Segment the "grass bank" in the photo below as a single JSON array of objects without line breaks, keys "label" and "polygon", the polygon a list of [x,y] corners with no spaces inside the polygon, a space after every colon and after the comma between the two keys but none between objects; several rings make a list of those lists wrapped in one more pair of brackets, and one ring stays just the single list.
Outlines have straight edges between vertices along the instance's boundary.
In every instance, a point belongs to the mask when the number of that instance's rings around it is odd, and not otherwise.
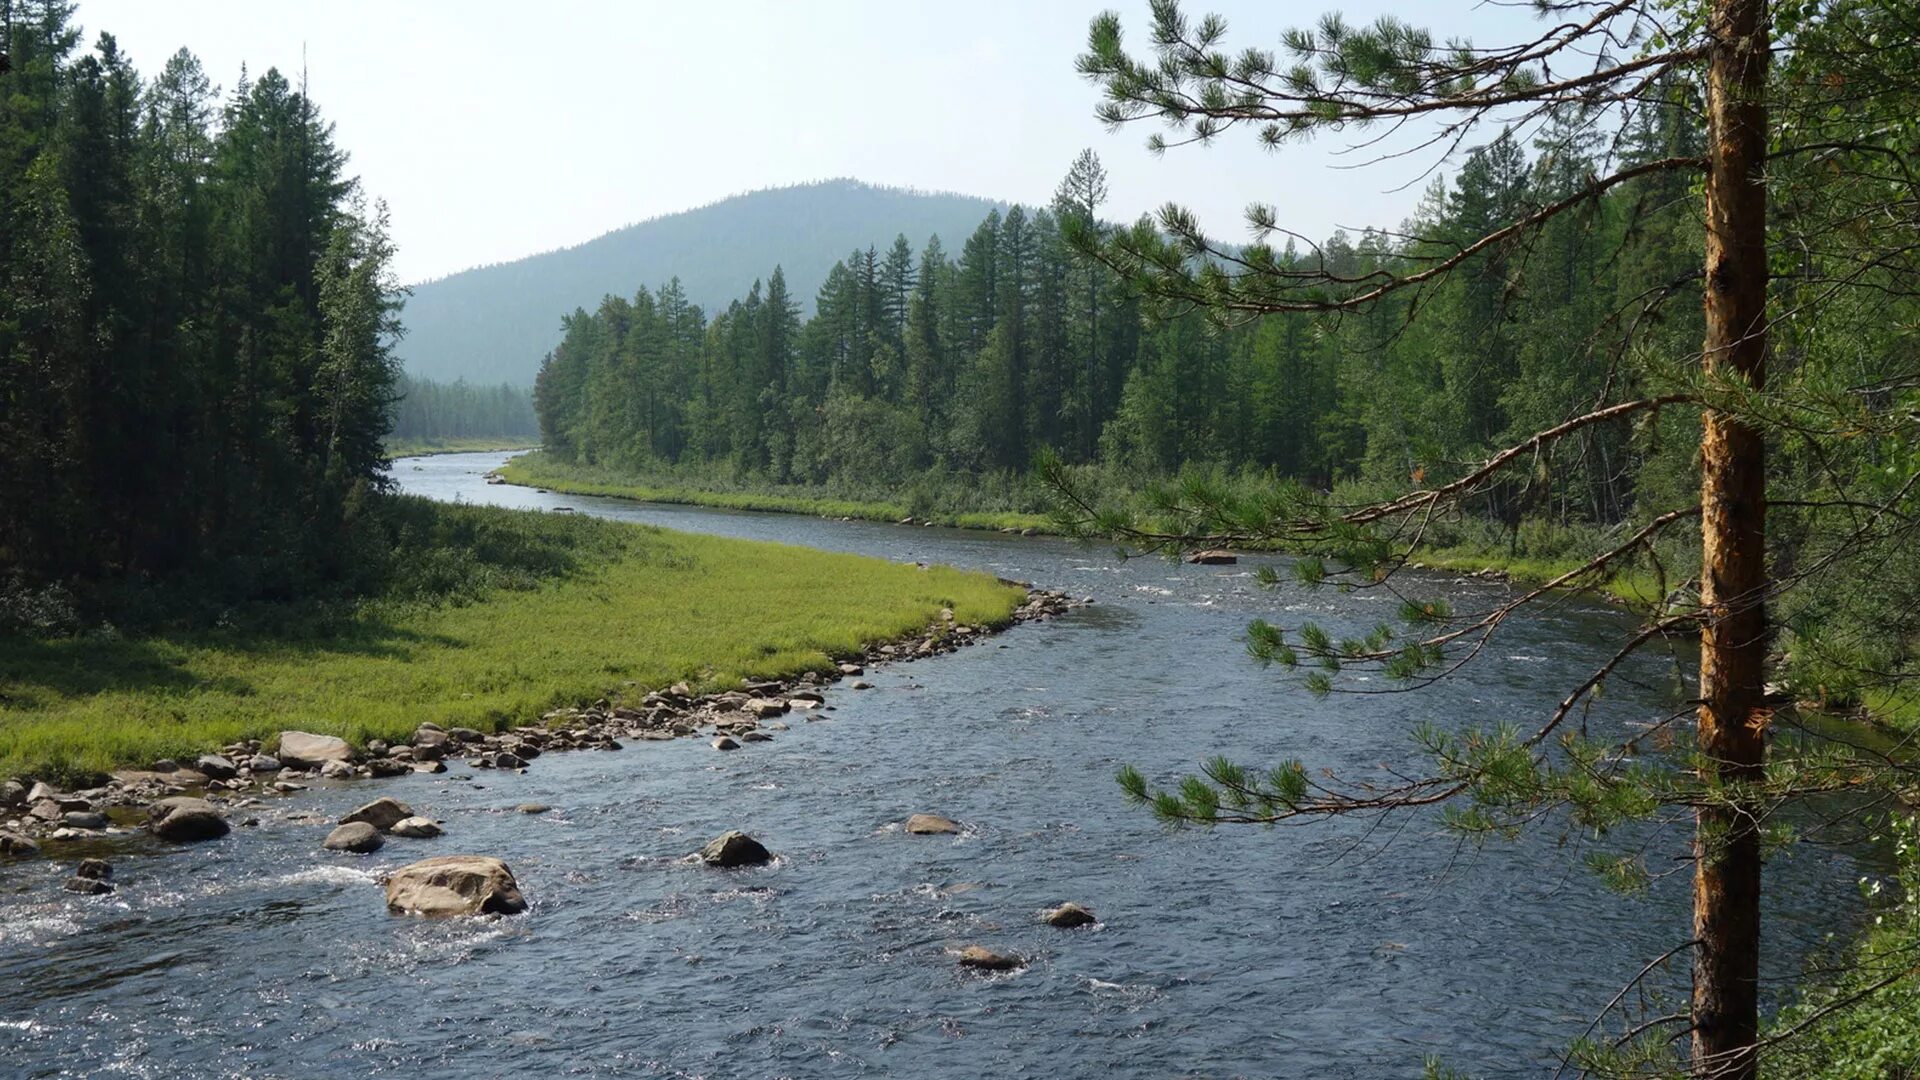
[{"label": "grass bank", "polygon": [[220,625],[136,635],[100,630],[58,637],[0,636],[0,775],[70,778],[161,758],[189,756],[238,739],[294,728],[341,735],[354,742],[407,735],[422,721],[489,729],[525,722],[552,707],[689,681],[706,686],[736,685],[741,677],[780,677],[826,666],[829,657],[917,631],[950,606],[964,622],[1004,623],[1022,594],[988,576],[788,546],[672,532],[581,517],[440,504],[396,499],[407,520],[396,528],[407,565],[382,598],[339,608],[244,612]]},{"label": "grass bank", "polygon": [[731,490],[705,484],[659,483],[607,469],[562,463],[538,451],[516,457],[498,472],[512,483],[574,494],[614,497],[639,501],[863,520],[893,522],[909,517],[952,527],[997,531],[1014,530],[1053,531],[1054,525],[1045,514],[1013,511],[957,511],[922,508],[916,509],[905,499],[845,498],[806,488],[763,488]]},{"label": "grass bank", "polygon": [[483,437],[424,439],[389,439],[384,447],[388,458],[454,453],[500,451],[529,449],[538,445],[538,440],[533,438],[502,436]]}]

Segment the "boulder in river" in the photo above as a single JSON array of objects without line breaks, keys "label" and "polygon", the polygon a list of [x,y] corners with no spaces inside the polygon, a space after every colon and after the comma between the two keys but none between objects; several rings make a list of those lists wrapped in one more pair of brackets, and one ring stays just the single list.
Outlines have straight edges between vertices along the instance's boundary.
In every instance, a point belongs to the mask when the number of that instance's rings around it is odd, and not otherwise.
[{"label": "boulder in river", "polygon": [[362,820],[336,826],[323,841],[322,847],[327,850],[364,854],[378,850],[385,841],[378,830]]},{"label": "boulder in river", "polygon": [[297,731],[283,731],[280,735],[276,755],[283,764],[301,768],[319,768],[329,761],[349,762],[353,752],[346,741],[337,737]]},{"label": "boulder in river", "polygon": [[215,839],[227,835],[229,826],[224,817],[213,804],[204,799],[187,796],[175,796],[156,801],[149,808],[149,829],[156,836],[170,841],[187,842]]},{"label": "boulder in river", "polygon": [[1092,911],[1076,903],[1068,902],[1047,911],[1042,918],[1050,925],[1059,928],[1075,928],[1095,924],[1098,920]]},{"label": "boulder in river", "polygon": [[724,735],[720,735],[711,740],[711,744],[714,749],[724,751],[738,749],[740,744],[732,738]]},{"label": "boulder in river", "polygon": [[14,832],[0,831],[0,855],[23,857],[38,855],[41,849],[36,841],[28,837]]},{"label": "boulder in river", "polygon": [[215,754],[208,754],[198,757],[194,766],[197,770],[211,779],[226,780],[234,778],[238,773],[238,768],[234,762],[223,755]]},{"label": "boulder in river", "polygon": [[411,816],[396,823],[388,830],[392,835],[413,839],[426,839],[442,835],[443,829],[438,823],[429,818],[418,816]]},{"label": "boulder in river", "polygon": [[1010,971],[1024,966],[1024,961],[1016,955],[998,952],[979,945],[968,945],[957,954],[960,965],[981,970],[996,971]]},{"label": "boulder in river", "polygon": [[941,815],[918,813],[909,817],[904,824],[907,833],[918,835],[957,834],[962,831],[961,826],[952,820]]},{"label": "boulder in river", "polygon": [[385,884],[387,906],[391,913],[438,917],[478,914],[517,914],[528,907],[508,866],[499,859],[473,855],[450,855],[423,860],[391,872]]},{"label": "boulder in river", "polygon": [[737,830],[729,830],[709,842],[700,853],[701,860],[709,865],[725,868],[766,864],[773,857],[764,846],[748,835]]},{"label": "boulder in river", "polygon": [[103,859],[95,858],[87,858],[82,860],[76,869],[74,876],[99,880],[109,880],[112,876],[112,869],[110,864]]},{"label": "boulder in river", "polygon": [[115,892],[115,887],[111,882],[101,879],[75,875],[67,880],[63,885],[64,891],[84,895],[106,895]]},{"label": "boulder in river", "polygon": [[528,802],[520,804],[515,807],[515,811],[522,814],[535,815],[546,813],[552,808],[545,804]]},{"label": "boulder in river", "polygon": [[339,823],[343,825],[359,822],[365,823],[380,831],[387,831],[400,821],[415,816],[412,808],[404,803],[388,797],[381,797],[358,808],[341,818]]},{"label": "boulder in river", "polygon": [[1186,561],[1191,564],[1202,565],[1231,565],[1237,563],[1237,555],[1229,551],[1221,550],[1203,550],[1190,553],[1187,557]]},{"label": "boulder in river", "polygon": [[65,827],[94,831],[106,830],[111,823],[105,813],[89,810],[75,810],[64,812],[62,820]]},{"label": "boulder in river", "polygon": [[789,707],[787,700],[776,698],[755,697],[749,699],[743,707],[745,711],[759,718],[769,718],[783,714],[788,711]]}]

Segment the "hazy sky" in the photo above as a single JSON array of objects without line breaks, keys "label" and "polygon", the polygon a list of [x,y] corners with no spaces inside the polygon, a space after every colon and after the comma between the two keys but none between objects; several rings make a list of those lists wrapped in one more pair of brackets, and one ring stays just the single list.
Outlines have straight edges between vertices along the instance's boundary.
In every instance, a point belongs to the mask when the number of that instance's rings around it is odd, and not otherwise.
[{"label": "hazy sky", "polygon": [[[576,243],[625,224],[755,189],[833,177],[1031,202],[1044,201],[1079,148],[1095,147],[1111,174],[1110,217],[1128,220],[1171,199],[1191,206],[1216,235],[1238,240],[1247,202],[1273,202],[1285,223],[1317,237],[1339,226],[1398,223],[1420,194],[1424,164],[1396,163],[1358,171],[1338,169],[1340,141],[1268,154],[1244,137],[1155,157],[1145,151],[1143,124],[1111,134],[1092,116],[1098,92],[1073,72],[1089,20],[1103,8],[1118,8],[1132,45],[1146,41],[1146,0],[986,2],[887,0],[635,2],[429,0],[80,0],[78,18],[89,34],[109,30],[149,76],[180,46],[191,47],[220,86],[231,87],[244,61],[255,74],[275,65],[296,79],[304,48],[312,92],[369,193],[391,204],[402,277],[414,281]],[[1367,20],[1389,9],[1424,21],[1441,36],[1464,33],[1493,43],[1534,27],[1528,14],[1484,0],[1440,0],[1398,5],[1377,0],[1190,1],[1190,10],[1225,13],[1238,43],[1272,45],[1283,28],[1310,21],[1330,6]]]}]

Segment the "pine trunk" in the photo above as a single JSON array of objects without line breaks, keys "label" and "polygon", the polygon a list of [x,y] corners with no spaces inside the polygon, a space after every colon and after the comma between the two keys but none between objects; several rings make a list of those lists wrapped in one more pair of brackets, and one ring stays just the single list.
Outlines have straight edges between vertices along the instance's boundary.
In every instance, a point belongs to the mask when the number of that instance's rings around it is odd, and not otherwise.
[{"label": "pine trunk", "polygon": [[[1763,596],[1768,581],[1765,542],[1765,444],[1760,432],[1730,415],[1710,409],[1705,414],[1701,455],[1703,524],[1701,698],[1697,734],[1709,784],[1740,784],[1758,779],[1767,747],[1762,690],[1768,641]],[[1764,97],[1769,55],[1766,0],[1712,0],[1708,103],[1710,144],[1706,184],[1705,367],[1710,374],[1760,387],[1765,376],[1767,282],[1765,160],[1767,141]],[[1694,925],[1696,944],[1692,1001],[1694,1074],[1719,1080],[1752,1080],[1757,1074],[1758,999],[1761,863],[1757,821],[1736,786],[1734,798],[1697,811]]]}]

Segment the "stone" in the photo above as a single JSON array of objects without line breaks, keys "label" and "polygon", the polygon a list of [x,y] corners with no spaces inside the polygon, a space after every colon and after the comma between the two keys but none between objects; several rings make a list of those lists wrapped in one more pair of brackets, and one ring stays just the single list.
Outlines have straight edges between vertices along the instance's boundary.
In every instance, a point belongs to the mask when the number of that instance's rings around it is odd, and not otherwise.
[{"label": "stone", "polygon": [[356,776],[356,771],[352,765],[345,761],[337,760],[328,760],[321,764],[319,770],[320,774],[323,778],[339,780],[350,779]]},{"label": "stone", "polygon": [[107,829],[111,822],[105,814],[95,811],[67,811],[62,819],[64,825],[71,828],[98,831]]},{"label": "stone", "polygon": [[767,732],[756,730],[751,730],[742,734],[739,739],[743,742],[772,742],[773,736]]},{"label": "stone", "polygon": [[1193,552],[1188,555],[1186,561],[1191,564],[1200,565],[1231,565],[1237,563],[1237,556],[1231,552],[1220,550],[1204,550]]},{"label": "stone", "polygon": [[873,684],[863,680],[857,680],[849,686],[854,690],[868,690],[873,688]]},{"label": "stone", "polygon": [[745,711],[758,718],[769,718],[783,714],[788,711],[788,703],[784,700],[773,698],[755,697],[748,700],[744,706]]},{"label": "stone", "polygon": [[112,876],[112,866],[103,859],[93,858],[82,859],[74,874],[78,877],[100,880],[109,880]]},{"label": "stone", "polygon": [[463,743],[475,743],[482,742],[485,736],[477,730],[467,727],[455,727],[446,732],[453,740]]},{"label": "stone", "polygon": [[110,882],[104,880],[75,875],[63,884],[64,891],[84,895],[101,895],[112,894],[115,890],[115,886]]},{"label": "stone", "polygon": [[1072,902],[1067,902],[1047,911],[1042,918],[1050,925],[1059,928],[1075,928],[1094,924],[1099,920],[1089,909]]},{"label": "stone", "polygon": [[200,772],[212,779],[219,780],[228,780],[238,776],[238,768],[232,760],[223,755],[210,754],[197,757],[194,767]]},{"label": "stone", "polygon": [[247,770],[254,773],[272,773],[280,771],[283,766],[280,760],[270,755],[256,754],[248,759],[246,763]]},{"label": "stone", "polygon": [[378,850],[384,844],[384,839],[375,827],[362,820],[336,826],[323,841],[322,847],[327,850],[364,854]]},{"label": "stone", "polygon": [[338,820],[341,825],[364,823],[379,831],[387,831],[400,821],[415,816],[412,808],[403,802],[387,797],[381,797],[361,806]]},{"label": "stone", "polygon": [[349,762],[352,757],[352,749],[346,741],[337,737],[297,731],[283,731],[280,735],[276,755],[283,764],[301,768],[320,768],[328,761]]},{"label": "stone", "polygon": [[999,952],[977,945],[968,945],[959,952],[959,962],[962,966],[989,971],[1008,971],[1018,969],[1024,965],[1024,961],[1018,956]]},{"label": "stone", "polygon": [[449,735],[439,728],[428,725],[422,725],[416,732],[413,739],[413,744],[416,749],[423,748],[444,748],[451,740]]},{"label": "stone", "polygon": [[708,865],[725,868],[758,865],[762,865],[771,860],[771,855],[765,847],[753,838],[737,830],[729,830],[709,842],[699,853],[700,859]]},{"label": "stone", "polygon": [[58,799],[44,798],[34,802],[28,812],[30,816],[40,820],[50,822],[58,820],[63,816],[64,812]]},{"label": "stone", "polygon": [[16,857],[28,857],[38,855],[41,850],[40,845],[31,838],[12,832],[0,832],[0,855]]},{"label": "stone", "polygon": [[229,831],[229,825],[218,809],[207,800],[188,796],[175,796],[158,800],[149,807],[149,829],[158,838],[178,842],[191,842],[215,839],[226,835]]},{"label": "stone", "polygon": [[952,820],[941,815],[918,813],[909,817],[905,823],[905,831],[910,834],[921,835],[957,834],[962,831],[961,826]]},{"label": "stone", "polygon": [[493,763],[495,767],[503,769],[521,769],[527,767],[527,762],[522,758],[511,752],[502,751],[494,755]]},{"label": "stone", "polygon": [[17,807],[26,804],[28,790],[25,785],[16,780],[6,780],[0,787],[0,807]]},{"label": "stone", "polygon": [[425,859],[390,873],[385,884],[387,906],[391,913],[436,917],[482,914],[518,914],[528,908],[510,868],[497,858],[471,855],[454,855]]},{"label": "stone", "polygon": [[435,774],[447,772],[444,762],[436,759],[432,760],[417,761],[413,764],[412,768],[415,773],[426,774]]},{"label": "stone", "polygon": [[380,757],[367,761],[366,768],[370,775],[376,778],[388,778],[408,774],[411,770],[411,765],[407,762],[401,761],[391,757]]},{"label": "stone", "polygon": [[838,665],[838,672],[843,676],[856,676],[864,674],[864,668],[860,664],[848,662],[843,662]]},{"label": "stone", "polygon": [[389,831],[392,835],[411,839],[426,839],[443,835],[443,830],[439,824],[425,817],[412,816],[395,823]]},{"label": "stone", "polygon": [[524,803],[518,805],[515,809],[518,813],[530,815],[536,815],[546,813],[552,808],[545,804],[535,803]]},{"label": "stone", "polygon": [[740,745],[738,742],[729,736],[722,735],[716,737],[711,740],[711,745],[714,749],[719,750],[726,751],[738,749]]},{"label": "stone", "polygon": [[28,803],[37,802],[41,800],[57,798],[60,793],[57,789],[44,782],[36,782],[27,794],[24,801]]}]

